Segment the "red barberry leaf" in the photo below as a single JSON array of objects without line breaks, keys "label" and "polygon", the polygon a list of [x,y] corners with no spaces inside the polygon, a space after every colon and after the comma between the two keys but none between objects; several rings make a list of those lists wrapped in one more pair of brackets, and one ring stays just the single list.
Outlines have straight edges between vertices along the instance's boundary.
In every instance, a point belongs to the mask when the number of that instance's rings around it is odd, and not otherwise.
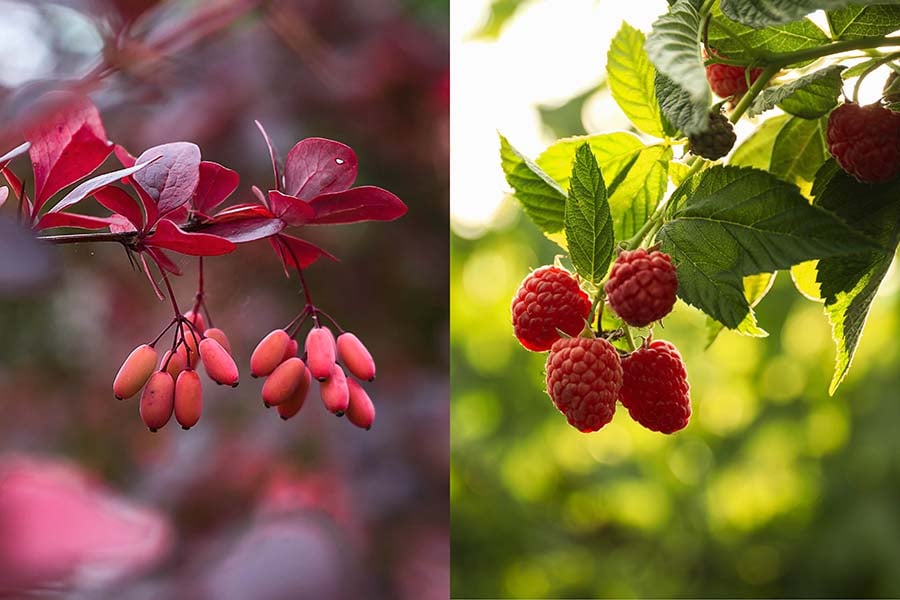
[{"label": "red barberry leaf", "polygon": [[280,219],[274,218],[252,217],[245,219],[216,224],[202,230],[205,232],[228,240],[234,243],[245,243],[270,237],[277,234],[285,228],[285,223]]},{"label": "red barberry leaf", "polygon": [[[73,98],[65,98],[60,108],[25,133],[25,139],[32,143],[29,151],[33,164],[35,180],[35,196],[34,207],[35,215],[49,198],[64,187],[93,172],[106,158],[112,150],[112,145],[107,141],[106,134],[97,109],[87,97],[65,92]],[[53,92],[50,96],[63,98],[63,93]]]},{"label": "red barberry leaf", "polygon": [[66,208],[73,205],[94,194],[99,190],[111,184],[124,177],[138,173],[147,168],[152,166],[155,159],[142,161],[131,167],[112,172],[99,175],[82,183],[70,192],[48,212],[53,213],[60,212]]},{"label": "red barberry leaf", "polygon": [[133,179],[143,188],[156,204],[160,217],[189,201],[196,191],[199,182],[200,150],[195,144],[187,142],[175,142],[150,148],[141,154],[136,161],[141,163],[161,155],[160,160],[156,161],[148,168],[134,175]]},{"label": "red barberry leaf", "polygon": [[242,203],[227,208],[216,214],[213,218],[213,222],[220,223],[235,220],[239,220],[251,217],[275,218],[275,215],[266,207],[251,203]]},{"label": "red barberry leaf", "polygon": [[120,145],[116,144],[114,147],[113,152],[116,157],[122,165],[124,167],[128,167],[133,166],[136,162],[136,158],[128,152],[125,148]]},{"label": "red barberry leaf", "polygon": [[338,142],[322,138],[307,138],[297,143],[288,154],[285,163],[285,193],[308,201],[322,193],[340,192],[350,188],[357,176],[357,157],[350,147]]},{"label": "red barberry leaf", "polygon": [[6,179],[16,198],[21,198],[24,188],[23,182],[17,177],[13,171],[5,167],[0,170],[0,171]]},{"label": "red barberry leaf", "polygon": [[275,190],[269,191],[269,203],[272,213],[277,217],[283,220],[288,226],[296,226],[304,224],[308,222],[316,216],[314,210],[309,203],[303,201],[295,197],[284,194]]},{"label": "red barberry leaf", "polygon": [[0,158],[0,169],[5,168],[12,159],[29,151],[31,144],[28,142],[26,142],[13,149],[1,157]]},{"label": "red barberry leaf", "polygon": [[310,202],[310,206],[315,210],[315,217],[308,222],[312,224],[330,224],[351,223],[365,221],[392,221],[407,213],[407,207],[398,197],[384,189],[373,186],[361,186],[341,192],[319,195]]},{"label": "red barberry leaf", "polygon": [[237,189],[240,180],[238,173],[217,163],[203,160],[200,164],[199,173],[199,183],[192,202],[194,210],[204,213],[209,213],[223,202]]},{"label": "red barberry leaf", "polygon": [[205,233],[189,233],[182,230],[169,219],[161,219],[156,226],[156,230],[143,241],[146,245],[169,249],[184,254],[199,256],[216,256],[231,253],[236,247],[234,243],[222,237]]},{"label": "red barberry leaf", "polygon": [[279,234],[268,239],[284,265],[286,271],[291,268],[305,269],[318,259],[323,256],[331,259],[337,261],[338,259],[326,251],[306,241],[296,237],[284,234]]},{"label": "red barberry leaf", "polygon": [[283,190],[284,184],[280,173],[279,164],[274,146],[263,125],[256,119],[255,124],[263,136],[268,149],[272,165],[275,181],[276,190]]},{"label": "red barberry leaf", "polygon": [[113,212],[126,219],[133,226],[135,230],[140,230],[143,225],[143,214],[139,203],[121,188],[110,186],[96,191],[94,197],[99,203]]},{"label": "red barberry leaf", "polygon": [[62,212],[48,212],[43,215],[34,227],[35,230],[40,230],[59,227],[68,227],[93,230],[106,229],[111,223],[111,219],[104,217],[97,217],[72,213]]},{"label": "red barberry leaf", "polygon": [[145,217],[143,232],[149,231],[156,223],[159,219],[159,212],[156,203],[146,190],[131,177],[126,177],[125,182],[133,188],[137,194],[144,211]]},{"label": "red barberry leaf", "polygon": [[139,230],[128,218],[118,213],[114,213],[109,218],[109,229],[111,233],[126,233]]},{"label": "red barberry leaf", "polygon": [[258,199],[259,203],[268,208],[269,206],[264,194],[258,187],[254,185],[255,186],[251,186],[251,190],[255,197]]},{"label": "red barberry leaf", "polygon": [[162,249],[151,247],[146,249],[148,252],[156,262],[159,267],[177,276],[182,275],[183,271]]},{"label": "red barberry leaf", "polygon": [[0,189],[0,208],[5,203],[9,194],[9,188],[5,186],[1,188]]}]

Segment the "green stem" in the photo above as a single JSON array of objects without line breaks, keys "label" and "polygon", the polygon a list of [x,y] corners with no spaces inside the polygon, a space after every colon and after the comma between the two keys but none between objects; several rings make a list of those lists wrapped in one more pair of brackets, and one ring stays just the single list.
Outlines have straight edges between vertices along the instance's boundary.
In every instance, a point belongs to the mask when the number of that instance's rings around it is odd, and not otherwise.
[{"label": "green stem", "polygon": [[781,68],[791,64],[813,60],[834,54],[851,50],[857,50],[873,48],[884,46],[900,46],[900,37],[883,37],[879,36],[850,40],[839,41],[823,45],[791,52],[771,54],[765,53],[760,57],[763,63]]},{"label": "green stem", "polygon": [[629,347],[629,350],[634,351],[636,347],[629,325],[623,323],[624,338],[627,343]]},{"label": "green stem", "polygon": [[[600,312],[602,315],[602,306],[605,299],[605,292],[602,286],[592,304],[587,320],[588,327],[590,328],[592,323],[594,323],[595,316],[597,312],[598,307],[600,307]],[[600,329],[600,323],[598,318],[597,326],[598,332]]]},{"label": "green stem", "polygon": [[757,79],[744,95],[736,106],[729,118],[731,123],[736,123],[740,118],[749,108],[752,103],[778,71],[781,67],[774,65],[768,65],[763,71]]}]

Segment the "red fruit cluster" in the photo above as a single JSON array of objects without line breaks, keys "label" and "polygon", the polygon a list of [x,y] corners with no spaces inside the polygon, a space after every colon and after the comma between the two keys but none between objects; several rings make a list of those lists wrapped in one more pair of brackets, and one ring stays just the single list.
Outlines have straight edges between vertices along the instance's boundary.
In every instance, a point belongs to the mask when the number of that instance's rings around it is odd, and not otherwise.
[{"label": "red fruit cluster", "polygon": [[605,288],[609,304],[619,317],[631,326],[642,327],[662,318],[671,312],[676,300],[677,282],[676,271],[669,255],[658,251],[648,251],[642,247],[632,251],[622,251],[615,261]]},{"label": "red fruit cluster", "polygon": [[140,415],[146,426],[152,431],[157,431],[167,424],[173,414],[182,428],[189,429],[197,423],[202,413],[202,386],[195,368],[201,360],[208,375],[215,383],[237,387],[239,380],[239,372],[230,352],[230,345],[226,335],[219,329],[206,329],[203,317],[198,313],[192,312],[175,319],[176,331],[173,347],[165,353],[157,364],[158,353],[153,344],[141,344],[124,361],[113,383],[113,393],[119,400],[135,396],[143,387],[140,403]]},{"label": "red fruit cluster", "polygon": [[719,98],[738,98],[749,90],[747,70],[749,70],[749,84],[752,85],[764,70],[760,68],[751,68],[714,63],[706,66],[706,76],[711,89]]},{"label": "red fruit cluster", "polygon": [[286,420],[297,414],[304,404],[313,378],[320,382],[320,395],[327,410],[339,416],[346,415],[353,424],[366,429],[372,428],[376,410],[369,396],[357,381],[347,377],[343,367],[347,368],[354,377],[370,381],[375,377],[375,364],[369,352],[356,336],[348,332],[341,333],[336,341],[328,327],[315,325],[305,339],[305,361],[296,356],[300,345],[283,329],[276,329],[260,341],[251,357],[251,374],[255,377],[267,377],[261,394],[266,407],[276,406],[281,417]]},{"label": "red fruit cluster", "polygon": [[861,106],[855,103],[845,103],[834,109],[829,117],[826,136],[830,151],[844,171],[863,183],[883,183],[894,179],[900,172],[900,114],[883,107],[877,103],[865,106]]},{"label": "red fruit cluster", "polygon": [[570,425],[582,432],[597,431],[612,420],[618,398],[627,409],[632,418],[643,426],[653,431],[669,434],[684,428],[688,424],[691,410],[686,370],[681,356],[671,343],[660,340],[654,341],[621,358],[615,348],[605,339],[580,337],[560,340],[553,345],[546,364],[546,379],[547,391],[556,407],[565,415]]},{"label": "red fruit cluster", "polygon": [[542,267],[529,274],[520,285],[513,299],[511,309],[515,335],[526,349],[539,352],[549,350],[553,344],[561,338],[560,331],[569,336],[576,336],[583,330],[591,308],[591,303],[587,294],[581,290],[575,278],[565,270],[555,267]]}]

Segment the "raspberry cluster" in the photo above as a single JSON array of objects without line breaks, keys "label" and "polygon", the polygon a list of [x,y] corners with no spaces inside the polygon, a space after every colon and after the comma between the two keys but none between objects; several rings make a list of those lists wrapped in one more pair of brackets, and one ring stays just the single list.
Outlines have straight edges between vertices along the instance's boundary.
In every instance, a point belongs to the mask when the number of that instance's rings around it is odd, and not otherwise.
[{"label": "raspberry cluster", "polygon": [[900,172],[900,113],[888,109],[877,103],[864,106],[854,103],[844,103],[833,110],[829,117],[826,136],[830,151],[844,171],[864,183],[883,183],[894,179]]},{"label": "raspberry cluster", "polygon": [[[512,310],[516,336],[527,350],[543,349],[549,338],[553,337],[546,363],[546,390],[557,409],[564,414],[569,424],[581,432],[596,432],[612,420],[618,400],[624,405],[633,419],[650,430],[668,434],[683,429],[688,423],[691,411],[686,369],[679,353],[670,342],[648,339],[630,354],[617,350],[604,335],[595,335],[583,326],[590,313],[590,301],[575,279],[564,270],[554,267],[544,267],[529,275],[520,287],[513,301]],[[667,315],[675,303],[677,284],[675,267],[667,254],[654,250],[639,249],[620,253],[604,288],[611,307],[628,325],[645,326]],[[562,336],[558,330],[568,333],[561,324],[570,324],[577,337]]]}]

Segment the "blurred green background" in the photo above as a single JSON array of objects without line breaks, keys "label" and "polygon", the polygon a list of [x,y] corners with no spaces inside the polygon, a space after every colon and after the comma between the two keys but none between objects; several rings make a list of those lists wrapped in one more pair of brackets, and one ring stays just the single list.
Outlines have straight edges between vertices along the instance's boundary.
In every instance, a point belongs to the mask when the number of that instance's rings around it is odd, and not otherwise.
[{"label": "blurred green background", "polygon": [[[544,392],[544,354],[531,353],[519,346],[512,333],[509,302],[528,270],[551,262],[560,249],[543,237],[508,196],[489,217],[476,224],[459,215],[452,216],[451,255],[451,588],[453,597],[900,597],[900,401],[897,343],[900,280],[895,269],[884,281],[850,373],[833,398],[827,395],[835,351],[822,306],[798,295],[787,273],[780,273],[769,296],[758,307],[759,324],[771,334],[766,340],[746,338],[727,331],[706,351],[705,316],[680,302],[656,337],[670,340],[681,350],[688,368],[694,414],[687,429],[669,437],[643,429],[619,406],[613,422],[594,434],[581,434],[569,426]],[[568,119],[535,106],[537,134],[546,141],[575,132],[592,119],[614,121],[615,114],[591,115],[589,105],[606,106],[602,88],[592,98],[566,104]],[[604,53],[608,39],[597,41],[598,51],[586,63]],[[518,36],[515,21],[499,39]],[[600,14],[611,3],[597,2]]]}]

